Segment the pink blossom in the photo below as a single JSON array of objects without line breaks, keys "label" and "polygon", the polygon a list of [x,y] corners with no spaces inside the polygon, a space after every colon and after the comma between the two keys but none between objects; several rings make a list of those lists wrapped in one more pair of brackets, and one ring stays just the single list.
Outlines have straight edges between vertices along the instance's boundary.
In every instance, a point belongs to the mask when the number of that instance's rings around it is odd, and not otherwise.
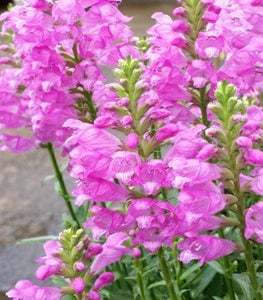
[{"label": "pink blossom", "polygon": [[259,243],[263,244],[263,227],[262,220],[263,206],[263,202],[261,201],[252,206],[247,210],[246,215],[246,220],[245,237],[248,239],[253,239]]},{"label": "pink blossom", "polygon": [[187,80],[189,81],[193,81],[193,86],[197,88],[202,88],[209,82],[215,83],[217,82],[216,73],[215,69],[212,63],[210,62],[199,60],[195,60],[191,61],[191,63],[187,69],[186,72]]},{"label": "pink blossom", "polygon": [[224,196],[221,192],[219,188],[213,183],[208,181],[201,184],[193,185],[189,186],[185,185],[180,192],[178,196],[179,202],[185,207],[186,211],[189,210],[201,214],[214,214],[224,209],[226,203],[225,202]]},{"label": "pink blossom", "polygon": [[56,300],[60,299],[61,295],[60,289],[56,288],[48,287],[41,287],[37,286],[30,281],[26,280],[22,280],[18,281],[14,289],[11,289],[11,290],[7,292],[7,296],[15,300]]},{"label": "pink blossom", "polygon": [[248,149],[245,153],[244,157],[247,163],[256,166],[262,166],[263,164],[263,151],[256,149]]},{"label": "pink blossom", "polygon": [[126,233],[120,232],[112,234],[108,237],[106,241],[103,245],[103,251],[98,255],[97,255],[90,268],[90,272],[94,274],[97,274],[107,266],[121,259],[122,256],[126,254],[131,254],[131,250],[125,247],[123,244],[129,237]]},{"label": "pink blossom", "polygon": [[86,201],[105,202],[105,201],[116,202],[120,202],[125,201],[128,197],[128,192],[124,188],[119,185],[115,183],[102,178],[98,178],[89,176],[84,179],[86,180],[82,182],[76,187],[75,187],[72,193],[76,198],[75,203],[80,206]]},{"label": "pink blossom", "polygon": [[137,186],[141,186],[145,189],[144,190],[147,195],[153,195],[157,192],[159,188],[164,187],[169,187],[169,184],[167,178],[167,167],[165,163],[163,161],[159,160],[150,160],[146,163],[143,163],[138,166],[136,170],[136,175],[134,179],[133,184]]},{"label": "pink blossom", "polygon": [[174,158],[169,164],[171,168],[171,173],[170,171],[169,177],[172,183],[172,187],[181,188],[186,184],[192,186],[196,184],[201,184],[213,180],[220,178],[220,168],[216,165],[208,163],[193,159]]},{"label": "pink blossom", "polygon": [[237,138],[236,141],[237,145],[242,148],[247,149],[247,148],[251,148],[252,144],[252,142],[250,138],[242,136],[241,136]]},{"label": "pink blossom", "polygon": [[195,158],[204,146],[208,143],[201,137],[202,131],[205,127],[203,125],[199,125],[194,127],[188,128],[182,128],[178,133],[173,139],[173,146],[168,152],[165,157],[165,160],[170,160],[175,157],[194,158]]},{"label": "pink blossom", "polygon": [[178,133],[179,129],[177,124],[168,124],[160,128],[154,136],[154,139],[159,143],[160,143],[174,136]]},{"label": "pink blossom", "polygon": [[198,36],[198,38],[195,44],[195,49],[197,54],[198,54],[203,58],[214,58],[218,57],[223,48],[224,44],[224,40],[223,37],[219,36],[220,37],[216,36],[205,34],[207,33],[200,32]]},{"label": "pink blossom", "polygon": [[222,239],[214,236],[204,235],[199,235],[199,236],[187,238],[183,241],[178,244],[178,248],[182,251],[179,256],[179,260],[185,263],[188,263],[193,260],[199,260],[201,265],[202,265],[206,262],[212,261],[235,252],[236,248],[237,247],[235,243],[229,240]]},{"label": "pink blossom", "polygon": [[263,196],[263,173],[257,176],[252,180],[250,184],[251,184],[251,187],[252,191],[253,191],[259,195]]},{"label": "pink blossom", "polygon": [[129,152],[119,151],[112,155],[112,160],[110,166],[110,172],[114,178],[118,178],[117,179],[124,184],[129,184],[130,181],[135,172],[136,167],[141,163],[141,159],[139,155],[137,153],[131,152]]},{"label": "pink blossom", "polygon": [[135,224],[134,220],[128,216],[117,211],[113,211],[109,209],[98,206],[94,206],[90,209],[93,214],[84,224],[84,228],[89,228],[92,230],[92,234],[95,240],[99,240],[99,239],[103,234],[107,234],[107,235],[122,231],[129,230],[134,228]]}]

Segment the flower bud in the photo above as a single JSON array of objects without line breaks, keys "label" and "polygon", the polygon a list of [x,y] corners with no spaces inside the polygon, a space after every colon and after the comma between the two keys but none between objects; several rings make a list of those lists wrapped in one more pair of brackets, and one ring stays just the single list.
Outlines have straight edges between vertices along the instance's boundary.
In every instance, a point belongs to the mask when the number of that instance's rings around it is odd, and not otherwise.
[{"label": "flower bud", "polygon": [[98,128],[107,128],[113,125],[115,121],[111,116],[104,115],[106,116],[101,116],[99,117],[94,121],[94,125]]},{"label": "flower bud", "polygon": [[113,281],[115,278],[114,274],[110,272],[106,272],[104,273],[98,277],[94,284],[93,289],[94,291],[98,291],[102,289]]},{"label": "flower bud", "polygon": [[103,248],[102,245],[98,244],[95,244],[91,245],[88,249],[85,254],[85,258],[88,259],[89,259],[97,255],[102,252]]},{"label": "flower bud", "polygon": [[163,142],[165,140],[174,136],[178,133],[179,130],[178,125],[174,124],[168,124],[159,129],[157,133],[155,134],[154,139],[159,143]]},{"label": "flower bud", "polygon": [[130,126],[133,122],[133,120],[131,116],[124,116],[121,121],[121,123],[125,128]]},{"label": "flower bud", "polygon": [[180,16],[184,16],[185,12],[185,8],[181,7],[178,7],[174,9],[173,12],[173,16],[176,17]]},{"label": "flower bud", "polygon": [[231,180],[235,179],[235,177],[233,173],[228,169],[227,168],[223,168],[221,171],[221,177],[225,180]]},{"label": "flower bud", "polygon": [[247,149],[247,148],[251,148],[252,144],[252,142],[250,138],[242,136],[241,136],[237,138],[236,143],[239,147]]},{"label": "flower bud", "polygon": [[72,284],[73,288],[76,293],[80,293],[83,292],[84,288],[85,290],[85,284],[84,280],[80,277],[76,277],[78,278],[75,278]]},{"label": "flower bud", "polygon": [[135,133],[131,133],[126,137],[125,142],[126,146],[127,145],[129,149],[136,149],[138,147],[139,143],[139,138],[137,134]]},{"label": "flower bud", "polygon": [[74,265],[74,269],[81,272],[85,270],[86,267],[84,263],[82,262],[76,262]]},{"label": "flower bud", "polygon": [[89,291],[87,295],[88,299],[89,300],[100,300],[101,299],[100,294],[96,292],[91,290],[92,291]]},{"label": "flower bud", "polygon": [[141,257],[141,250],[138,248],[133,248],[132,250],[132,254],[135,259],[136,257],[136,259]]}]

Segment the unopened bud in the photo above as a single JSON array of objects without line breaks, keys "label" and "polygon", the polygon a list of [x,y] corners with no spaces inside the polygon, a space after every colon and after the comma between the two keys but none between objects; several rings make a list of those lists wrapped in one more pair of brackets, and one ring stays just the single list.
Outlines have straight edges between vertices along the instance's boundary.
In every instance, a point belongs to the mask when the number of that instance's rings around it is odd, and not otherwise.
[{"label": "unopened bud", "polygon": [[136,149],[138,147],[139,143],[139,138],[137,134],[135,133],[131,133],[126,137],[125,142],[126,146],[127,145],[129,149]]},{"label": "unopened bud", "polygon": [[106,272],[104,273],[98,277],[93,286],[93,290],[96,291],[98,291],[102,289],[113,281],[115,278],[114,274],[110,272]]},{"label": "unopened bud", "polygon": [[75,293],[82,293],[85,288],[85,284],[84,280],[80,277],[76,277],[78,278],[75,278],[72,284],[73,288]]},{"label": "unopened bud", "polygon": [[76,271],[80,271],[80,272],[84,271],[86,267],[84,263],[82,262],[77,262],[74,264],[74,268]]},{"label": "unopened bud", "polygon": [[95,244],[91,245],[88,249],[85,254],[85,258],[88,259],[89,259],[97,255],[103,251],[103,249],[102,245],[98,244]]},{"label": "unopened bud", "polygon": [[134,258],[140,258],[141,256],[141,250],[138,248],[133,248],[132,250],[132,254]]}]

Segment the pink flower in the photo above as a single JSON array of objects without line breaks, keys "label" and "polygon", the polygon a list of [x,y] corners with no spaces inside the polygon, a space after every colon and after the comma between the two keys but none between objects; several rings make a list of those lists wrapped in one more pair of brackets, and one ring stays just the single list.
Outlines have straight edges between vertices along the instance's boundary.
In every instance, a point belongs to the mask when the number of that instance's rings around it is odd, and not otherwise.
[{"label": "pink flower", "polygon": [[253,239],[259,243],[263,244],[263,225],[262,221],[263,207],[263,201],[261,201],[252,206],[247,210],[245,219],[246,221],[245,235],[246,239]]},{"label": "pink flower", "polygon": [[51,241],[47,241],[43,246],[46,254],[46,256],[38,258],[36,261],[45,265],[41,265],[36,271],[36,275],[35,273],[37,279],[43,281],[49,278],[54,275],[58,274],[62,266],[62,262],[61,259],[57,258],[56,255],[60,248],[60,244],[56,241],[52,240]]},{"label": "pink flower", "polygon": [[188,263],[193,260],[199,260],[201,265],[202,265],[206,262],[212,261],[235,252],[237,246],[234,242],[216,237],[207,235],[199,235],[199,236],[187,238],[183,241],[178,244],[178,248],[182,251],[179,256],[179,260],[185,263]]},{"label": "pink flower", "polygon": [[154,140],[156,140],[159,144],[167,139],[171,138],[177,134],[179,130],[179,128],[177,124],[168,124],[160,128],[154,136]]},{"label": "pink flower", "polygon": [[124,246],[123,244],[129,237],[126,233],[120,232],[112,234],[108,237],[106,241],[103,245],[103,251],[98,255],[97,255],[90,268],[90,272],[94,274],[97,274],[107,266],[115,262],[119,261],[122,257],[123,255],[128,254],[132,254],[132,251]]},{"label": "pink flower", "polygon": [[92,234],[95,240],[99,240],[100,237],[104,234],[109,235],[118,232],[132,229],[135,225],[135,221],[128,216],[117,211],[113,211],[109,209],[98,206],[94,206],[90,209],[93,214],[84,224],[84,228],[89,228],[92,230]]},{"label": "pink flower", "polygon": [[136,167],[141,163],[141,159],[139,155],[137,153],[131,152],[118,151],[113,155],[112,156],[112,161],[110,165],[110,173],[112,174],[113,178],[116,178],[120,180],[123,184],[128,185],[130,181],[135,172]]},{"label": "pink flower", "polygon": [[256,166],[262,166],[263,164],[263,151],[255,149],[248,149],[245,153],[244,158],[245,158],[247,163]]},{"label": "pink flower", "polygon": [[200,214],[214,214],[224,209],[225,205],[226,205],[224,197],[219,188],[213,183],[208,181],[204,183],[190,186],[186,185],[183,187],[178,196],[179,202],[185,207],[186,211],[190,210],[191,211]]},{"label": "pink flower", "polygon": [[178,133],[173,139],[173,145],[166,155],[165,156],[165,160],[170,160],[175,157],[194,158],[198,155],[199,151],[201,151],[203,147],[207,145],[207,142],[201,137],[202,131],[206,128],[202,125],[198,125],[190,128],[182,128]]},{"label": "pink flower", "polygon": [[134,179],[133,184],[137,186],[141,186],[145,189],[144,190],[147,195],[153,195],[157,192],[159,188],[164,187],[168,187],[169,185],[168,181],[167,180],[167,167],[165,163],[163,161],[159,160],[150,160],[146,163],[143,163],[139,165],[136,171],[136,176]]},{"label": "pink flower", "polygon": [[209,82],[215,83],[217,82],[216,73],[215,69],[212,63],[213,62],[209,62],[200,60],[195,60],[191,61],[191,63],[187,69],[186,72],[187,80],[189,81],[193,81],[193,83],[194,87],[198,88],[202,88]]},{"label": "pink flower", "polygon": [[194,159],[173,158],[169,164],[171,171],[169,175],[170,181],[171,179],[172,186],[178,188],[182,188],[186,184],[191,186],[204,183],[213,180],[220,178],[220,169],[217,165],[204,162]]},{"label": "pink flower", "polygon": [[195,44],[195,49],[197,54],[198,54],[203,58],[214,58],[218,57],[223,48],[224,44],[224,40],[223,37],[219,36],[215,36],[201,32],[200,32],[198,36],[198,38]]},{"label": "pink flower", "polygon": [[48,287],[41,287],[37,286],[30,281],[26,280],[21,280],[19,281],[18,281],[14,289],[12,289],[6,293],[7,296],[15,300],[57,300],[61,298],[61,294],[60,289],[56,288]]},{"label": "pink flower", "polygon": [[114,202],[120,202],[125,201],[128,197],[128,192],[124,188],[119,185],[105,179],[89,176],[85,178],[85,180],[73,189],[72,193],[76,198],[75,203],[80,206],[86,201],[105,202],[105,201]]},{"label": "pink flower", "polygon": [[252,191],[253,191],[259,195],[263,196],[263,172],[257,176],[253,179],[251,181],[251,183],[250,181]]}]

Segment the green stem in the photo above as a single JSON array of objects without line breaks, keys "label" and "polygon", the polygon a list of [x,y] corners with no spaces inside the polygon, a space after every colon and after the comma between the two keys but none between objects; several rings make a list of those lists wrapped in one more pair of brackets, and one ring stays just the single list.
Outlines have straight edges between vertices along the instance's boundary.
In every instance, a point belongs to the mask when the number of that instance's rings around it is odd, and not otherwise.
[{"label": "green stem", "polygon": [[48,143],[43,147],[47,149],[52,163],[53,169],[54,169],[56,178],[59,184],[60,190],[60,194],[61,196],[64,200],[70,214],[72,218],[76,223],[78,228],[81,228],[81,226],[77,218],[75,213],[71,202],[71,198],[68,192],[64,181],[63,176],[59,168],[57,161],[52,143]]},{"label": "green stem", "polygon": [[160,248],[158,252],[157,253],[158,258],[160,263],[160,267],[163,275],[164,280],[165,280],[170,297],[170,300],[178,300],[181,298],[177,297],[176,292],[174,288],[174,284],[172,280],[168,264],[167,263],[164,254],[163,248]]},{"label": "green stem", "polygon": [[89,112],[91,117],[92,123],[94,122],[97,117],[97,111],[95,107],[94,106],[92,99],[92,92],[85,90],[84,89],[83,94],[86,100],[86,103],[88,107]]},{"label": "green stem", "polygon": [[202,118],[202,123],[207,127],[209,126],[210,122],[208,121],[207,108],[208,102],[207,104],[206,97],[206,89],[205,87],[201,89],[200,90],[200,106]]},{"label": "green stem", "polygon": [[[228,151],[230,158],[228,164],[228,169],[232,171],[235,179],[233,181],[234,186],[232,191],[234,196],[238,199],[237,206],[237,216],[240,223],[240,229],[242,241],[245,248],[244,252],[245,256],[245,260],[248,271],[248,275],[255,294],[255,299],[258,300],[263,300],[263,299],[257,279],[253,254],[253,249],[250,241],[246,239],[244,234],[245,228],[245,221],[244,214],[246,207],[244,198],[241,190],[240,183],[240,167],[238,167],[236,160],[236,155],[231,149],[231,134],[225,125],[227,136],[227,143],[226,148]],[[226,124],[227,126],[227,121]]]},{"label": "green stem", "polygon": [[[181,289],[181,279],[180,281],[181,268],[180,261],[178,259],[178,255],[177,242],[174,242],[172,252],[173,257],[174,261],[174,266],[176,277],[176,281],[177,287],[180,292]],[[184,297],[179,295],[179,299],[184,299],[182,298]]]},{"label": "green stem", "polygon": [[147,300],[145,293],[145,291],[142,273],[142,265],[140,259],[135,259],[134,263],[136,268],[137,273],[136,276],[137,283],[139,291],[140,296],[142,300]]},{"label": "green stem", "polygon": [[[228,256],[224,256],[222,259],[223,263],[224,274],[224,278],[225,280],[228,292],[228,293],[230,300],[236,300],[233,283],[232,274],[230,266],[230,261]],[[221,227],[219,230],[219,235],[220,237],[225,239],[224,231]]]}]

